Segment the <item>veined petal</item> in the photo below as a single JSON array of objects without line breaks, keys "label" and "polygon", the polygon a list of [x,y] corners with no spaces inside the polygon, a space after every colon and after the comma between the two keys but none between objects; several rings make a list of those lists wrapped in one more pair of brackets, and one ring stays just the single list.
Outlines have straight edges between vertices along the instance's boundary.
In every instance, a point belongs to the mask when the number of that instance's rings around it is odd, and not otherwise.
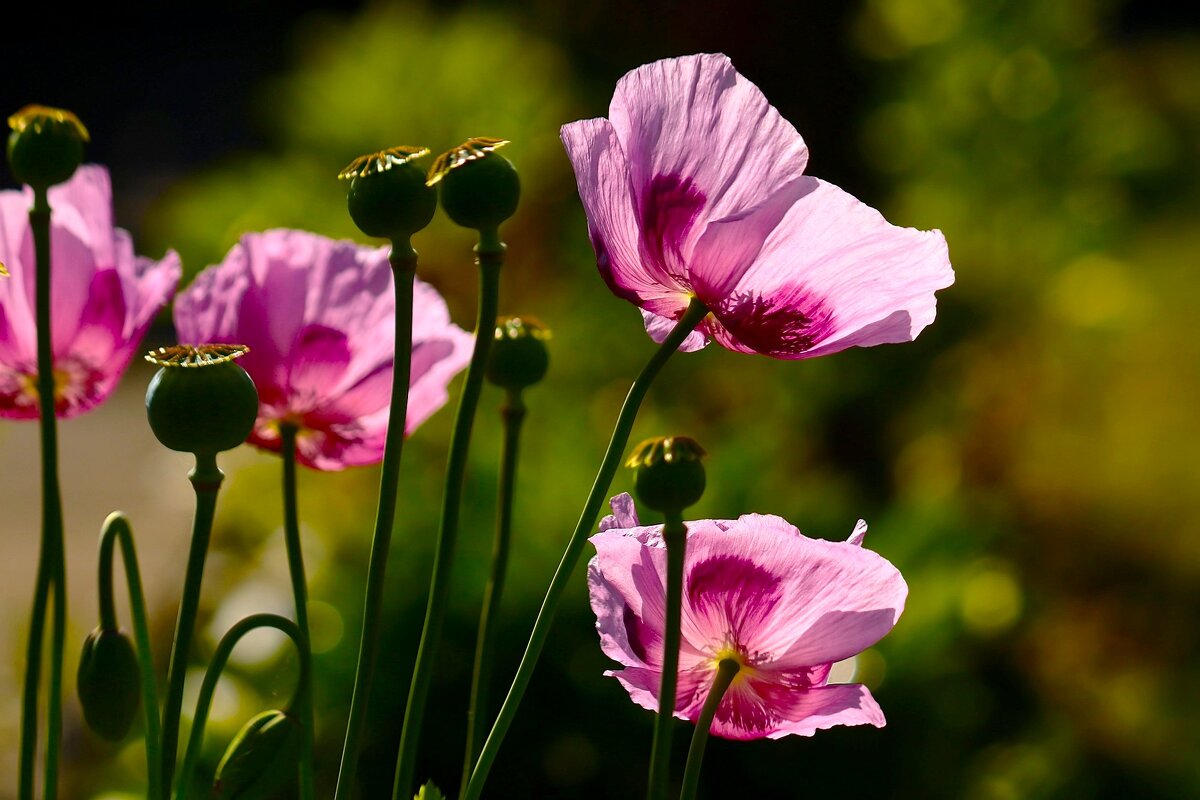
[{"label": "veined petal", "polygon": [[858,684],[834,685],[800,689],[749,680],[738,681],[734,682],[718,707],[711,729],[713,735],[736,740],[767,738],[776,739],[791,734],[810,736],[817,731],[840,725],[859,725],[868,724],[883,728],[885,724],[883,713],[866,687]]},{"label": "veined petal", "polygon": [[791,208],[765,242],[754,264],[746,271],[725,302],[713,308],[713,313],[728,333],[727,347],[785,358],[806,358],[831,353],[848,347],[910,341],[935,318],[935,291],[954,283],[944,238],[939,231],[923,231],[891,225],[876,211],[835,186],[813,178],[803,178],[808,190]]},{"label": "veined petal", "polygon": [[561,127],[561,137],[575,171],[579,192],[588,220],[589,233],[601,275],[615,294],[638,305],[661,297],[686,293],[687,288],[664,270],[658,259],[646,259],[640,250],[640,222],[635,211],[635,199],[630,186],[629,166],[611,124],[603,118],[578,121]]},{"label": "veined petal", "polygon": [[[647,333],[654,342],[661,344],[670,334],[677,324],[677,320],[656,314],[642,308],[641,312]],[[702,349],[707,346],[709,339],[702,330],[698,329],[691,331],[678,348],[678,352],[694,352]]]},{"label": "veined petal", "polygon": [[589,592],[603,651],[610,657],[626,665],[661,665],[661,643],[665,620],[665,587],[666,553],[664,548],[646,546],[636,538],[610,529],[590,538],[597,551],[588,568]]},{"label": "veined petal", "polygon": [[[618,82],[610,107],[610,120],[627,162],[635,209],[643,209],[642,232],[658,238],[660,247],[677,252],[682,263],[694,267],[693,250],[710,222],[745,215],[763,205],[802,174],[807,162],[807,148],[795,128],[778,114],[755,85],[738,74],[727,57],[719,54],[702,54],[658,61],[631,71]],[[683,198],[698,197],[702,201],[692,210],[686,227],[677,221],[669,226],[647,224],[653,219],[661,219],[663,207],[678,209]],[[718,283],[721,268],[740,269],[739,265],[710,263],[703,268],[704,279]]]}]

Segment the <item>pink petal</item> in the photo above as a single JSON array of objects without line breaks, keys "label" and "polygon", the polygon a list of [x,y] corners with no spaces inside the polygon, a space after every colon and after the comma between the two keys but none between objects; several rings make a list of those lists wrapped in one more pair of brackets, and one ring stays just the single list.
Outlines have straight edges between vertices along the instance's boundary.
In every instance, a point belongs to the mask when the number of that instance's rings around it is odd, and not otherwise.
[{"label": "pink petal", "polygon": [[665,617],[665,588],[666,552],[664,548],[647,547],[636,538],[613,530],[594,535],[591,539],[597,551],[588,568],[589,589],[592,608],[596,615],[602,648],[608,656],[626,665],[661,664],[661,640]]},{"label": "pink petal", "polygon": [[[738,74],[727,57],[716,53],[661,60],[629,72],[618,82],[608,114],[626,160],[643,239],[643,253],[657,254],[665,267],[676,276],[686,275],[698,293],[715,292],[749,264],[748,258],[693,260],[694,250],[711,222],[758,217],[757,208],[775,205],[773,197],[800,177],[807,162],[807,149],[795,128],[778,114],[755,85]],[[777,209],[764,212],[764,218],[748,224],[746,229],[766,235],[773,226],[766,220],[783,212]],[[739,248],[739,256],[756,249],[760,241]]]},{"label": "pink petal", "polygon": [[598,529],[602,531],[612,528],[631,528],[640,526],[635,503],[630,493],[621,493],[610,499],[610,504],[613,514],[602,518]]},{"label": "pink petal", "polygon": [[600,273],[614,294],[638,305],[652,304],[661,310],[686,307],[688,287],[666,271],[657,258],[647,259],[643,257],[639,230],[640,222],[634,208],[635,199],[630,190],[629,167],[612,126],[606,119],[590,119],[562,126],[561,137],[575,171],[580,196],[587,214],[590,238],[595,252]]},{"label": "pink petal", "polygon": [[893,627],[903,608],[907,587],[898,570],[876,553],[853,544],[810,539],[778,517],[748,515],[724,533],[698,532],[689,539],[684,612],[685,635],[699,646],[701,636],[713,641],[732,632],[738,646],[759,659],[759,663],[780,669],[807,667],[838,661],[872,646]]},{"label": "pink petal", "polygon": [[871,725],[882,728],[885,724],[883,713],[865,686],[854,684],[825,686],[799,690],[743,679],[733,685],[722,700],[710,730],[713,735],[736,740],[751,740],[765,737],[775,739],[791,734],[810,736],[817,731],[840,725]]},{"label": "pink petal", "polygon": [[759,352],[782,358],[807,358],[851,347],[912,340],[935,317],[934,291],[948,286],[954,281],[944,238],[938,231],[925,232],[891,225],[878,213],[832,184],[806,177],[807,193],[793,205],[764,244],[758,258],[737,283],[728,299],[712,311],[729,335],[716,337],[727,347],[746,352]]},{"label": "pink petal", "polygon": [[306,406],[314,408],[326,401],[342,377],[351,359],[346,335],[342,332],[320,324],[310,324],[301,329],[291,347],[289,361],[288,390],[293,399],[293,408],[299,410]]},{"label": "pink petal", "polygon": [[[661,344],[676,326],[677,320],[658,315],[642,308],[641,312],[646,330],[653,341]],[[701,329],[697,329],[690,333],[678,348],[679,352],[695,352],[707,346],[708,338]]]},{"label": "pink petal", "polygon": [[868,527],[866,521],[859,519],[846,542],[850,544],[858,546],[862,546],[865,540],[866,535],[868,531]]}]

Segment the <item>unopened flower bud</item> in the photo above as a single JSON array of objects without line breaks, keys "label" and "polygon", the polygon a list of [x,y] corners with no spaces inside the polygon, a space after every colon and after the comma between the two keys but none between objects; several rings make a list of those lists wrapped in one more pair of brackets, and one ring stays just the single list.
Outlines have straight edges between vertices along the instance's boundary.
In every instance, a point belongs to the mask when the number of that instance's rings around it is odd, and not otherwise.
[{"label": "unopened flower bud", "polygon": [[88,635],[82,649],[77,676],[77,689],[85,720],[90,728],[105,739],[119,742],[127,735],[140,706],[140,685],[139,666],[135,650],[127,636],[117,630],[97,628]]},{"label": "unopened flower bud", "polygon": [[490,349],[486,372],[487,379],[494,385],[511,390],[524,389],[540,381],[548,369],[548,351],[545,343],[551,334],[541,324],[531,318],[514,316],[500,319],[495,330],[495,341]]},{"label": "unopened flower bud", "polygon": [[180,345],[151,351],[145,359],[162,367],[150,382],[146,397],[147,414],[152,431],[163,445],[173,450],[198,454],[213,454],[234,448],[246,440],[252,431],[258,412],[258,395],[252,380],[233,360],[248,352],[248,348],[238,345],[204,345],[196,347]]},{"label": "unopened flower bud", "polygon": [[38,105],[28,105],[8,118],[9,125],[12,130],[7,142],[7,152],[10,168],[17,181],[41,190],[70,179],[83,159],[83,144],[89,140],[89,134],[78,118],[70,111]]},{"label": "unopened flower bud", "polygon": [[271,800],[297,772],[301,743],[301,723],[292,715],[280,710],[269,710],[258,714],[247,722],[231,743],[218,765],[214,778],[213,796],[222,800]]},{"label": "unopened flower bud", "polygon": [[429,224],[436,210],[436,191],[425,184],[425,172],[412,161],[429,152],[427,148],[401,146],[359,157],[338,174],[338,178],[352,180],[347,200],[350,217],[365,235],[404,242]]},{"label": "unopened flower bud", "polygon": [[494,151],[509,142],[501,139],[473,138],[438,157],[431,169],[427,181],[430,186],[441,183],[441,203],[448,216],[458,225],[478,230],[493,230],[515,213],[520,195],[520,186],[517,171],[509,160]]},{"label": "unopened flower bud", "polygon": [[697,502],[703,494],[706,482],[705,472],[701,460],[706,453],[696,441],[688,437],[661,437],[643,441],[635,449],[625,465],[636,469],[635,488],[638,498],[644,505],[663,513],[673,512],[678,513]]}]

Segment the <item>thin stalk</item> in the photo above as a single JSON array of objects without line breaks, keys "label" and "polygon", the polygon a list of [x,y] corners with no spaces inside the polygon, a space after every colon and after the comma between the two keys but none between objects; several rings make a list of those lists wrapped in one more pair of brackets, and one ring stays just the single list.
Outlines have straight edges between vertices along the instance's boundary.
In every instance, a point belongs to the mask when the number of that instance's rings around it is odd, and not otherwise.
[{"label": "thin stalk", "polygon": [[335,793],[335,800],[348,800],[354,780],[375,664],[387,562],[395,516],[400,464],[406,424],[411,366],[413,287],[418,256],[408,242],[394,242],[390,258],[393,271],[396,295],[395,350],[389,417],[380,482],[378,507],[369,561],[361,640],[351,705]]},{"label": "thin stalk", "polygon": [[199,695],[187,746],[179,775],[179,782],[175,800],[186,800],[196,762],[200,753],[209,711],[218,680],[235,646],[250,631],[261,628],[274,628],[286,634],[296,646],[300,661],[300,674],[293,698],[293,706],[299,702],[311,683],[311,662],[308,654],[301,644],[301,633],[293,621],[275,614],[259,613],[242,619],[229,629],[219,642],[204,676]]},{"label": "thin stalk", "polygon": [[501,416],[504,423],[501,466],[499,480],[497,519],[491,568],[482,603],[467,720],[467,733],[461,786],[466,787],[486,733],[487,712],[499,611],[507,569],[520,434],[526,411],[520,389],[509,389],[501,409]]},{"label": "thin stalk", "polygon": [[686,548],[686,527],[683,522],[681,510],[666,512],[662,536],[667,549],[667,571],[664,644],[658,715],[655,720],[647,795],[648,800],[665,800],[668,792],[673,721],[676,699],[680,637],[681,599]]},{"label": "thin stalk", "polygon": [[[297,645],[311,657],[311,639],[307,607],[307,585],[299,530],[296,473],[296,426],[285,423],[280,429],[283,472],[284,533],[295,607],[296,622],[300,637]],[[300,800],[312,800],[314,794],[313,777],[315,713],[312,682],[309,682],[298,699],[296,712],[302,724],[302,736],[299,769]]]},{"label": "thin stalk", "polygon": [[530,681],[553,622],[558,605],[582,553],[587,536],[593,529],[602,504],[618,467],[642,401],[655,377],[685,339],[707,315],[708,309],[697,299],[693,298],[685,313],[634,381],[619,413],[609,445],[579,519],[548,589],[511,687],[481,753],[461,800],[479,800],[489,772]]},{"label": "thin stalk", "polygon": [[224,474],[217,467],[215,454],[198,454],[195,468],[188,474],[196,495],[196,505],[190,549],[167,676],[167,686],[163,722],[163,799],[168,800],[176,762],[182,701],[189,654],[197,616],[205,562],[210,540],[217,495]]},{"label": "thin stalk", "polygon": [[425,618],[411,683],[401,737],[392,797],[407,800],[412,796],[421,727],[447,606],[465,472],[473,423],[482,389],[488,353],[492,342],[498,306],[499,275],[504,259],[505,247],[494,231],[481,231],[480,242],[475,248],[480,272],[480,287],[474,345],[457,411],[448,458],[439,531]]},{"label": "thin stalk", "polygon": [[720,660],[714,681],[696,724],[689,749],[681,792],[679,800],[694,800],[697,792],[702,761],[713,718],[726,691],[740,670],[740,666],[737,660],[728,658]]},{"label": "thin stalk", "polygon": [[143,590],[133,536],[127,519],[119,513],[113,513],[105,520],[100,539],[99,574],[101,617],[101,627],[111,631],[118,628],[112,588],[114,542],[120,542],[129,595],[130,607],[136,644],[145,721],[145,741],[148,788],[148,798],[159,798],[162,794],[161,732],[158,705],[158,699]]},{"label": "thin stalk", "polygon": [[61,498],[58,469],[56,402],[52,347],[50,222],[51,213],[45,188],[36,188],[29,216],[34,242],[36,269],[35,305],[37,321],[37,374],[42,491],[42,535],[28,643],[24,685],[19,782],[19,800],[32,800],[34,792],[34,774],[38,735],[38,699],[46,608],[50,590],[54,588],[54,603],[43,796],[48,800],[56,798],[58,749],[61,732],[61,699],[62,665],[65,636],[65,558]]}]

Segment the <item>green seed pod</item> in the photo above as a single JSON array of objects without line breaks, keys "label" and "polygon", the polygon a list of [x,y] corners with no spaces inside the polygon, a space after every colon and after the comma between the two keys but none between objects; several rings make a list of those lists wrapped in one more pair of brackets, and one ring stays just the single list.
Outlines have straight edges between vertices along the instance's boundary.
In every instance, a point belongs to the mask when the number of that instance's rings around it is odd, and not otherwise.
[{"label": "green seed pod", "polygon": [[8,118],[12,131],[7,142],[7,154],[10,168],[17,181],[41,190],[69,179],[83,160],[83,144],[89,140],[89,134],[78,118],[71,111],[30,104]]},{"label": "green seed pod", "polygon": [[498,320],[494,343],[490,349],[486,372],[487,379],[493,384],[504,389],[515,390],[523,389],[537,383],[545,376],[549,362],[546,342],[551,333],[533,319],[514,316]]},{"label": "green seed pod", "polygon": [[339,173],[339,178],[352,180],[347,200],[350,217],[365,235],[404,242],[429,224],[435,212],[437,203],[436,191],[426,184],[424,172],[412,161],[429,152],[427,148],[401,146],[359,157]]},{"label": "green seed pod", "polygon": [[663,513],[679,513],[699,500],[703,494],[706,482],[705,472],[701,460],[706,453],[696,441],[687,437],[660,437],[643,441],[634,450],[626,465],[636,469],[635,488],[639,500],[650,508]]},{"label": "green seed pod", "polygon": [[269,710],[258,714],[247,722],[231,743],[219,763],[214,778],[213,795],[222,800],[271,800],[297,772],[301,743],[301,723],[293,716],[281,710]]},{"label": "green seed pod", "polygon": [[96,628],[86,638],[81,654],[77,676],[77,689],[85,720],[90,728],[100,736],[111,741],[120,741],[128,734],[140,705],[140,680],[138,660],[132,642],[121,631]]},{"label": "green seed pod", "polygon": [[248,352],[248,348],[238,345],[204,345],[199,347],[179,346],[155,350],[146,356],[147,360],[162,366],[152,379],[147,391],[146,404],[150,426],[161,443],[170,449],[198,454],[213,454],[234,448],[246,440],[252,431],[258,412],[258,395],[252,380],[233,360]]},{"label": "green seed pod", "polygon": [[520,195],[520,184],[516,169],[508,159],[493,152],[509,142],[500,139],[474,138],[438,157],[430,171],[427,183],[431,185],[441,182],[441,203],[448,216],[458,225],[478,230],[493,230],[515,213]]}]

